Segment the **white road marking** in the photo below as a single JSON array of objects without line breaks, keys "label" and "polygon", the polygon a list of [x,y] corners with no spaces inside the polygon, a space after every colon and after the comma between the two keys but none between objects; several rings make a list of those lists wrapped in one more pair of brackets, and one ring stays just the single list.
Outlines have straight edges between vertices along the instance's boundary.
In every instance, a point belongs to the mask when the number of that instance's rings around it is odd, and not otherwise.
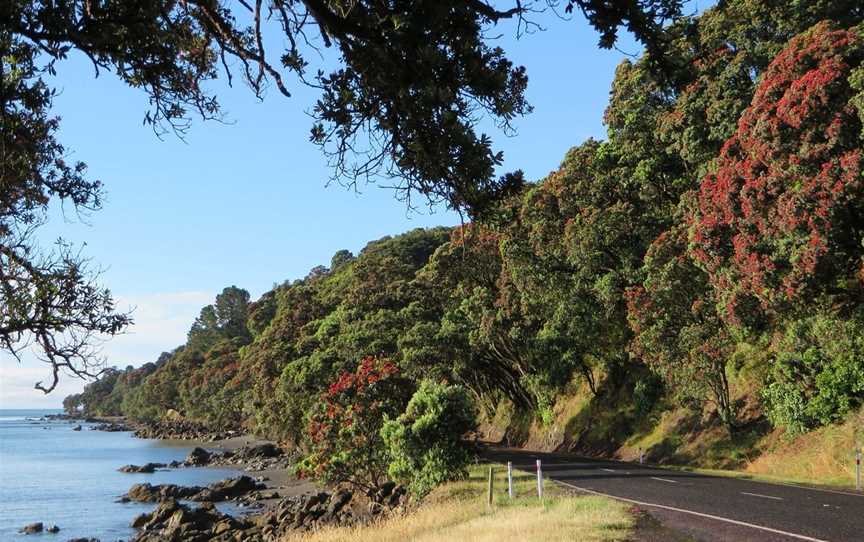
[{"label": "white road marking", "polygon": [[675,483],[675,484],[679,483],[678,481],[674,480],[656,477],[651,477],[651,479],[664,482],[671,483]]},{"label": "white road marking", "polygon": [[857,493],[846,491],[829,489],[796,484],[792,483],[778,482],[769,482],[765,481],[748,479],[747,481],[753,483],[759,483],[765,485],[778,485],[803,490],[816,491],[858,497],[864,497],[864,493]]},{"label": "white road marking", "polygon": [[632,499],[625,498],[573,485],[566,482],[555,480],[560,484],[591,494],[602,496],[629,503],[641,506],[650,507],[668,510],[697,516],[764,531],[782,535],[809,542],[828,542],[828,541],[759,525],[723,517],[670,506],[639,501]]},{"label": "white road marking", "polygon": [[784,500],[783,498],[779,497],[761,494],[756,493],[744,492],[742,490],[741,494],[751,496],[776,500]]},{"label": "white road marking", "polygon": [[600,469],[607,472],[617,472],[614,469],[602,468]]}]

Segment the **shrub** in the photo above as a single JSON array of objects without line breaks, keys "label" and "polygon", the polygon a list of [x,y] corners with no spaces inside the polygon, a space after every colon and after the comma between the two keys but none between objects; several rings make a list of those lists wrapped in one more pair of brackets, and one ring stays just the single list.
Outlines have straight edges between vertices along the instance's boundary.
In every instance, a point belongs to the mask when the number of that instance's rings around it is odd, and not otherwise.
[{"label": "shrub", "polygon": [[864,399],[864,326],[859,317],[846,320],[832,316],[817,315],[788,323],[785,333],[776,340],[777,358],[768,384],[762,394],[769,419],[777,426],[785,427],[792,435],[840,420]]},{"label": "shrub", "polygon": [[398,416],[404,409],[412,390],[411,383],[400,377],[398,368],[389,360],[366,356],[359,364],[354,373],[343,372],[321,397],[309,416],[307,435],[311,450],[297,468],[298,474],[305,476],[313,476],[329,483],[347,483],[368,491],[376,490],[386,478],[388,462],[388,454],[381,436],[381,428],[386,418]]},{"label": "shrub", "polygon": [[468,443],[463,440],[464,435],[475,427],[474,411],[465,390],[459,386],[447,385],[424,381],[411,399],[404,413],[396,419],[388,420],[380,432],[392,457],[388,472],[393,479],[405,484],[415,496],[422,497],[435,487],[446,481],[464,477],[467,473],[467,466],[471,458],[471,451]]}]

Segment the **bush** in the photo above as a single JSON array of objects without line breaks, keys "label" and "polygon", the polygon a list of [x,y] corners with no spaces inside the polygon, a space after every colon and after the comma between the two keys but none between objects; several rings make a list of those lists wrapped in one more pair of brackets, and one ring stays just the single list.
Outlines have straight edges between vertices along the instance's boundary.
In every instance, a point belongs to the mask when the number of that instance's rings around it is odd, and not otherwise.
[{"label": "bush", "polygon": [[854,407],[860,404],[864,395],[864,328],[860,317],[844,320],[832,316],[818,315],[796,321],[788,325],[785,333],[777,342],[777,358],[769,383],[762,393],[769,419],[777,426],[784,427],[793,435],[840,420]]},{"label": "bush", "polygon": [[382,425],[387,418],[399,415],[403,410],[413,389],[410,382],[400,377],[398,368],[389,360],[367,357],[362,360],[354,373],[343,372],[321,397],[310,414],[307,434],[311,450],[298,466],[297,471],[299,475],[315,477],[329,483],[346,483],[368,491],[375,491],[385,481],[389,459],[381,434]]},{"label": "bush", "polygon": [[443,482],[464,477],[467,473],[467,466],[472,456],[469,444],[462,439],[464,435],[475,427],[474,409],[464,389],[458,386],[449,386],[425,380],[411,399],[404,413],[396,419],[386,421],[381,431],[391,459],[388,471],[393,479],[405,484],[415,496],[421,497]]}]

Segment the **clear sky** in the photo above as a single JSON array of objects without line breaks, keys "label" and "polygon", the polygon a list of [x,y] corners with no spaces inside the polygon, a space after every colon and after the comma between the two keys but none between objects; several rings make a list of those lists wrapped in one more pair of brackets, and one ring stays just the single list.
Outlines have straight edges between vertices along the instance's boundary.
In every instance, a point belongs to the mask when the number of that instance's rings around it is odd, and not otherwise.
[{"label": "clear sky", "polygon": [[[122,308],[133,308],[136,324],[128,333],[102,346],[110,365],[123,367],[155,360],[161,352],[182,344],[194,317],[226,285],[244,287],[256,298],[280,281],[304,277],[314,265],[328,265],[332,254],[341,248],[357,253],[368,241],[417,227],[458,224],[458,216],[441,208],[430,214],[409,213],[391,191],[373,186],[361,187],[361,194],[326,184],[329,174],[324,158],[308,139],[311,121],[307,114],[317,93],[298,84],[292,85],[293,98],[285,99],[274,90],[260,103],[243,84],[216,87],[230,123],[196,123],[183,141],[171,135],[158,139],[142,121],[148,98],[105,72],[97,80],[89,63],[79,55],[60,64],[55,82],[62,92],[55,102],[55,112],[62,117],[60,139],[73,158],[88,162],[92,176],[104,181],[107,194],[103,209],[83,221],[57,213],[43,231],[45,238],[85,243],[84,253],[104,269],[101,282],[113,291]],[[597,36],[581,17],[565,22],[550,15],[542,18],[548,30],[516,39],[514,26],[502,26],[500,44],[514,62],[527,66],[529,77],[528,98],[536,110],[515,123],[518,135],[511,137],[490,129],[497,147],[505,152],[504,170],[523,169],[530,180],[538,180],[557,167],[567,149],[590,137],[603,138],[602,117],[615,67],[626,54],[596,48]],[[80,390],[84,382],[68,378],[48,397],[32,388],[35,381],[48,377],[47,367],[28,356],[21,365],[0,352],[0,408],[58,408],[64,396]],[[622,51],[632,54],[640,49],[627,37],[619,44]]]}]

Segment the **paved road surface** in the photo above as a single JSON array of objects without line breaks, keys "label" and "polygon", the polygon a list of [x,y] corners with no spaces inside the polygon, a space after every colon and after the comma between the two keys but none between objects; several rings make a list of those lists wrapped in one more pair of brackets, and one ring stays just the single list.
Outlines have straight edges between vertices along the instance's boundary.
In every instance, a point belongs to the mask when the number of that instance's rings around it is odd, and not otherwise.
[{"label": "paved road surface", "polygon": [[517,469],[533,471],[536,458],[542,460],[544,475],[574,489],[611,496],[632,503],[649,512],[669,527],[702,541],[799,541],[864,542],[864,494],[767,483],[669,470],[635,464],[584,458],[575,455],[546,453],[502,448],[488,448],[484,454],[488,459],[503,463],[511,460]]}]

